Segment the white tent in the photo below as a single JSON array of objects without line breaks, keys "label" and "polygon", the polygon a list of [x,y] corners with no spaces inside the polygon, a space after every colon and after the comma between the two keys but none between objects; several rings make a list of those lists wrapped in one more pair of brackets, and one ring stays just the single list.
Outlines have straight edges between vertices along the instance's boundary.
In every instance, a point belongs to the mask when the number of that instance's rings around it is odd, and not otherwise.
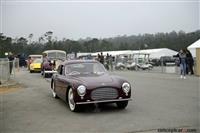
[{"label": "white tent", "polygon": [[[156,58],[158,59],[163,56],[172,56],[177,54],[179,52],[166,48],[157,48],[159,49],[154,49],[138,50],[130,50],[114,51],[102,51],[102,52],[105,57],[108,52],[110,56],[111,55],[114,56],[121,55],[127,55],[143,53],[151,55],[148,57],[151,58]],[[97,53],[91,53],[93,57],[94,56],[98,56],[96,55],[101,53],[99,52],[95,52]]]},{"label": "white tent", "polygon": [[91,53],[79,53],[81,52],[77,53],[77,57],[84,56],[91,55]]},{"label": "white tent", "polygon": [[193,57],[196,57],[196,48],[200,48],[200,39],[198,40],[186,48],[188,48],[188,49],[191,53]]}]

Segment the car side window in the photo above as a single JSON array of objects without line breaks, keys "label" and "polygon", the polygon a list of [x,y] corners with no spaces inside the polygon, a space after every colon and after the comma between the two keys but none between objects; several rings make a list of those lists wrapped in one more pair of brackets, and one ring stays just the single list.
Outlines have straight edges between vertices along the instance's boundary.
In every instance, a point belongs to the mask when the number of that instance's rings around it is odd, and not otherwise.
[{"label": "car side window", "polygon": [[64,68],[63,65],[60,65],[57,70],[58,74],[60,75],[64,75],[63,72],[64,72],[63,69]]}]

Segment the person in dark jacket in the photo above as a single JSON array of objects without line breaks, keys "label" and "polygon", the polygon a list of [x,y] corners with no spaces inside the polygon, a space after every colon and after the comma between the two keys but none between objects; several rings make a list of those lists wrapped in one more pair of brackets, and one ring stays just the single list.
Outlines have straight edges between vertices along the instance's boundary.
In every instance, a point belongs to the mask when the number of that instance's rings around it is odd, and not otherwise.
[{"label": "person in dark jacket", "polygon": [[186,49],[187,63],[187,67],[186,72],[188,75],[189,71],[192,76],[194,73],[193,69],[194,63],[194,61],[192,55],[189,50]]}]

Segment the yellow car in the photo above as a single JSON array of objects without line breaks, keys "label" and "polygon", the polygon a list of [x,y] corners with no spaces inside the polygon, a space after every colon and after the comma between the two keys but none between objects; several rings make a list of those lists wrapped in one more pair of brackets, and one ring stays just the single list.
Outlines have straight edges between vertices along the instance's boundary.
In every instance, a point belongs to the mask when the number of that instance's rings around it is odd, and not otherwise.
[{"label": "yellow car", "polygon": [[41,69],[42,59],[35,59],[30,65],[30,73],[35,72],[41,72]]}]

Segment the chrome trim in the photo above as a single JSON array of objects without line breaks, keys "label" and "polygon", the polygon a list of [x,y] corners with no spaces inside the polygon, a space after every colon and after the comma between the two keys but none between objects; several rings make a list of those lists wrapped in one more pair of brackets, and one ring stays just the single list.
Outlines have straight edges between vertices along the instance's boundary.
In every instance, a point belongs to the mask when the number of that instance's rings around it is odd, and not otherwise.
[{"label": "chrome trim", "polygon": [[[86,90],[87,90],[85,86],[84,85],[79,85],[77,88],[77,92],[78,94],[81,98],[82,100],[84,96],[86,94]],[[84,87],[85,88],[84,93],[84,94],[80,94],[80,89],[79,91],[80,87]]]},{"label": "chrome trim", "polygon": [[81,102],[79,102],[75,103],[79,105],[82,104],[86,104],[99,103],[112,102],[124,101],[128,101],[126,100],[131,101],[133,100],[130,98],[126,98],[128,99],[117,99],[109,100],[95,101]]}]

